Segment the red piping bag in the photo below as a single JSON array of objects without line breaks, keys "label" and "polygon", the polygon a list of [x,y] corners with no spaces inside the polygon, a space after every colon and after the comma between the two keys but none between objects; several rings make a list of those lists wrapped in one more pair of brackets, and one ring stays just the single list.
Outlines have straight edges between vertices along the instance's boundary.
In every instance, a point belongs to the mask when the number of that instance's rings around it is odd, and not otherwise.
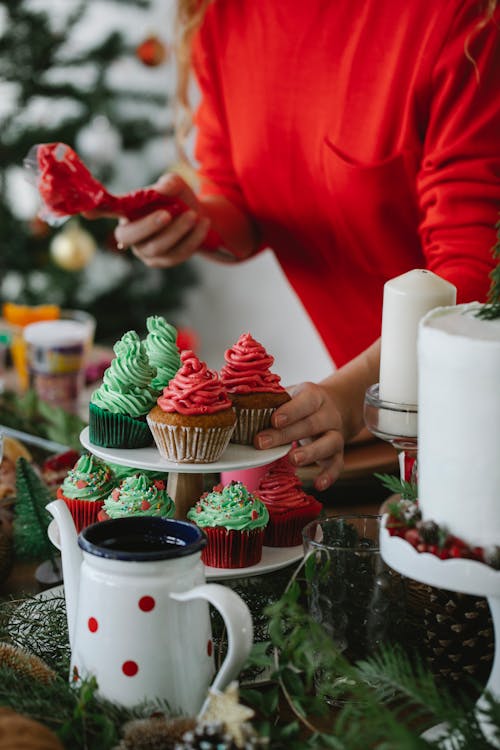
[{"label": "red piping bag", "polygon": [[[188,209],[187,205],[179,199],[166,196],[151,188],[140,189],[123,195],[113,195],[96,179],[71,147],[63,143],[57,142],[34,145],[24,160],[24,165],[34,179],[43,203],[40,213],[41,218],[51,225],[61,224],[71,215],[97,210],[125,217],[130,220],[135,220],[157,209],[165,209],[174,217]],[[222,246],[222,242],[215,230],[209,230],[202,247],[211,251],[222,250],[228,252]]]}]

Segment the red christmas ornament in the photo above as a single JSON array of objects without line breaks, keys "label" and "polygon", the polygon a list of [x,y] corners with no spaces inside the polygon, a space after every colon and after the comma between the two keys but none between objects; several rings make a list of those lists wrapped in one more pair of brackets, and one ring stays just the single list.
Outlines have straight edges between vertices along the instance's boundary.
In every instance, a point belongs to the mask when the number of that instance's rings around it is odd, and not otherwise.
[{"label": "red christmas ornament", "polygon": [[39,217],[35,216],[30,220],[29,224],[29,228],[31,233],[33,237],[37,238],[42,239],[46,237],[50,234],[51,229],[48,223],[47,223]]},{"label": "red christmas ornament", "polygon": [[163,63],[167,57],[167,46],[157,37],[152,35],[144,39],[142,43],[137,46],[136,51],[136,55],[141,62],[147,66],[154,67]]}]

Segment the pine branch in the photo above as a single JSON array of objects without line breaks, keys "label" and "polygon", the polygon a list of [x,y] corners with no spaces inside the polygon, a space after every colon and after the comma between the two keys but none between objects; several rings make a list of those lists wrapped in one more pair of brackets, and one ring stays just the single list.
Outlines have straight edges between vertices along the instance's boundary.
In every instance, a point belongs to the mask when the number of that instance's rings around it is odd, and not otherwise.
[{"label": "pine branch", "polygon": [[484,319],[495,319],[500,317],[500,221],[496,223],[497,235],[497,241],[492,251],[493,257],[497,259],[497,265],[490,274],[491,283],[488,295],[488,303],[477,313],[477,317]]},{"label": "pine branch", "polygon": [[416,501],[418,498],[418,488],[416,482],[404,480],[398,477],[389,474],[375,473],[374,476],[382,482],[382,484],[394,494],[400,494],[403,499]]}]

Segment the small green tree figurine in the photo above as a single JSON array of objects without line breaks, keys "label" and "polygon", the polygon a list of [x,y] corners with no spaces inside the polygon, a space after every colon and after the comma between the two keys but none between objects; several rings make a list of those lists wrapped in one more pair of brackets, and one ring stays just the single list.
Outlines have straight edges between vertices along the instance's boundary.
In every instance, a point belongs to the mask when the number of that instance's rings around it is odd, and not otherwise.
[{"label": "small green tree figurine", "polygon": [[28,461],[20,456],[16,463],[16,495],[15,514],[13,526],[13,536],[15,553],[18,559],[29,560],[48,560],[52,563],[55,572],[57,567],[55,562],[54,549],[47,535],[48,526],[51,519],[50,515],[46,509],[46,505],[53,499],[48,488]]}]

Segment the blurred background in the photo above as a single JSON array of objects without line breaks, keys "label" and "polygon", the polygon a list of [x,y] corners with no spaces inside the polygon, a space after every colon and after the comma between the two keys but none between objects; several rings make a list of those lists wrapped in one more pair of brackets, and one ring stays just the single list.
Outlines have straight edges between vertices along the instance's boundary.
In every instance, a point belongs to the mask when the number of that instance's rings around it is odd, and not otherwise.
[{"label": "blurred background", "polygon": [[0,0],[0,303],[19,305],[56,305],[90,312],[97,320],[96,341],[109,346],[131,327],[143,335],[147,314],[162,314],[182,331],[186,341],[212,367],[221,368],[224,352],[247,330],[276,358],[274,367],[285,385],[326,376],[333,366],[322,343],[269,250],[239,266],[221,266],[198,257],[180,267],[166,271],[147,269],[129,253],[118,252],[113,237],[114,221],[73,219],[54,229],[37,216],[40,207],[37,188],[27,180],[22,161],[33,144],[60,141],[72,146],[91,170],[112,192],[121,193],[149,184],[167,169],[180,169],[174,145],[172,100],[175,83],[175,62],[172,48],[174,0]]}]

